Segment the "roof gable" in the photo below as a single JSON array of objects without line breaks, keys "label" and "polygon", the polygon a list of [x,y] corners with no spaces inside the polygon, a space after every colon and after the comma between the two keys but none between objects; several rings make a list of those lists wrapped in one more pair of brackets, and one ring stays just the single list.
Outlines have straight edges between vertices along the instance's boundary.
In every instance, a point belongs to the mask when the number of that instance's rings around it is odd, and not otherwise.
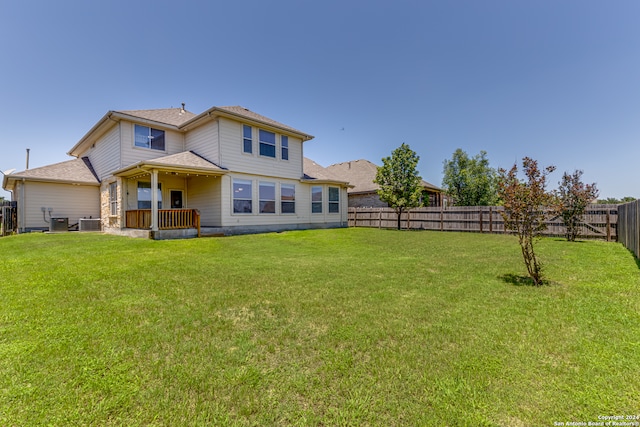
[{"label": "roof gable", "polygon": [[114,172],[115,176],[129,176],[143,170],[148,170],[156,168],[160,169],[178,171],[186,173],[190,172],[195,173],[213,174],[218,175],[227,173],[227,170],[217,165],[192,151],[187,151],[179,153],[142,161],[136,163]]}]

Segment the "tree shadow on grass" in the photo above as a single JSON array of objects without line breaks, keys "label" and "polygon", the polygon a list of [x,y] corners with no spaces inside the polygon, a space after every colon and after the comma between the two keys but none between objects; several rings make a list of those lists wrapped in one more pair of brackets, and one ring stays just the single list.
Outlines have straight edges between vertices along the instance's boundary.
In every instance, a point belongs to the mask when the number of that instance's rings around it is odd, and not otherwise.
[{"label": "tree shadow on grass", "polygon": [[542,286],[555,285],[559,285],[559,283],[554,282],[546,280],[543,280],[541,285],[536,285],[531,277],[513,274],[508,274],[502,275],[498,277],[506,283],[516,286],[529,286],[533,287]]}]

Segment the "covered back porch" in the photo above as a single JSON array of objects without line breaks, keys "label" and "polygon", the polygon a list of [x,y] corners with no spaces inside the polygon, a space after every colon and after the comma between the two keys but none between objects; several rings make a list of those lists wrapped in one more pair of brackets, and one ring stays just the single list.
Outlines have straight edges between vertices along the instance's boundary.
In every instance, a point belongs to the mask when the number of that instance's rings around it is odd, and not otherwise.
[{"label": "covered back porch", "polygon": [[203,216],[209,223],[215,222],[215,200],[220,197],[220,179],[227,171],[192,152],[186,152],[138,163],[114,174],[121,179],[120,184],[121,191],[120,228],[123,234],[154,238],[180,238],[201,236],[201,225]]}]

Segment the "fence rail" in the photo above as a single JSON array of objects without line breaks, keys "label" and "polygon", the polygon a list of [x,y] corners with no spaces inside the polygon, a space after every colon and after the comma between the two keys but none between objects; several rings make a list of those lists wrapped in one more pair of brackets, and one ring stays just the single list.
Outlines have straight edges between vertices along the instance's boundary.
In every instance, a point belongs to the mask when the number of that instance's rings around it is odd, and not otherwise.
[{"label": "fence rail", "polygon": [[624,204],[618,206],[618,239],[626,248],[633,252],[636,258],[640,258],[640,200],[636,200],[636,201]]},{"label": "fence rail", "polygon": [[[402,214],[401,227],[405,229],[420,230],[461,231],[487,233],[505,233],[504,222],[500,212],[504,209],[498,206],[482,207],[431,207],[415,208]],[[609,241],[616,240],[617,236],[618,205],[602,205],[594,204],[588,206],[580,226],[579,238],[601,239]],[[349,226],[356,227],[397,228],[397,216],[393,208],[349,208],[348,214]],[[548,236],[564,236],[567,230],[559,217],[550,215],[547,221],[547,229],[544,234]]]}]

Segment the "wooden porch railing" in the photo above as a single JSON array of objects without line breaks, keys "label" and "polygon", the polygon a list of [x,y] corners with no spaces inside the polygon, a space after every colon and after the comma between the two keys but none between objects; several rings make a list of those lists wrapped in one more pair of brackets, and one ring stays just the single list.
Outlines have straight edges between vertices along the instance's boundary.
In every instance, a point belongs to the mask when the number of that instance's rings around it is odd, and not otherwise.
[{"label": "wooden porch railing", "polygon": [[[158,228],[159,230],[197,228],[198,232],[198,237],[200,237],[200,215],[198,209],[162,209],[158,211]],[[126,211],[126,227],[137,229],[151,229],[151,209],[139,209],[137,210],[130,210]]]}]

